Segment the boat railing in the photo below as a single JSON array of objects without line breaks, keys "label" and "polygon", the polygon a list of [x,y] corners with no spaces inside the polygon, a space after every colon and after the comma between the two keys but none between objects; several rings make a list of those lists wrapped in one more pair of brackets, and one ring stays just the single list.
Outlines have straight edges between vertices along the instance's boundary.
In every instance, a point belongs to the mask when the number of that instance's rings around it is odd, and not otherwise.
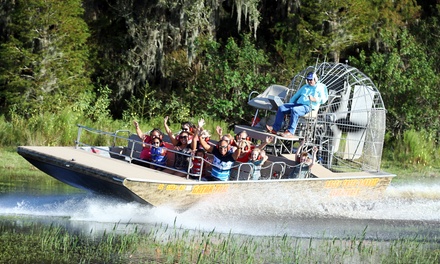
[{"label": "boat railing", "polygon": [[[235,180],[238,181],[240,180],[242,175],[240,174],[245,174],[244,176],[246,180],[250,180],[254,173],[256,168],[255,168],[256,166],[252,163],[249,162],[245,163],[239,163],[237,167],[237,176]],[[247,170],[242,168],[244,167],[248,167],[249,169]],[[247,173],[247,178],[246,176]]]},{"label": "boat railing", "polygon": [[127,133],[129,137],[132,132],[129,130],[116,130],[113,137],[113,145],[111,146],[115,147],[117,144],[116,145],[117,141],[117,137],[116,136],[120,133]]},{"label": "boat railing", "polygon": [[[184,175],[188,178],[202,180],[202,173],[193,173],[192,169],[194,166],[194,160],[200,159],[201,163],[200,167],[202,172],[205,165],[206,160],[202,157],[196,156],[192,153],[185,153],[178,150],[173,149],[174,146],[171,143],[167,142],[164,143],[164,147],[166,148],[167,154],[166,153],[167,158],[166,165],[162,165],[135,157],[135,147],[136,145],[153,147],[153,145],[137,140],[133,139],[129,139],[131,147],[129,149],[130,155],[128,160],[131,164],[134,159],[138,164],[148,165],[157,168],[166,169],[168,173],[177,173],[177,175]],[[186,170],[179,169],[175,168],[175,164],[176,156],[182,156],[188,160],[188,166]]]},{"label": "boat railing", "polygon": [[[133,138],[118,135],[119,133],[124,132],[130,135],[133,134],[128,130],[117,130],[116,132],[112,133],[91,128],[82,125],[78,125],[78,131],[77,138],[75,142],[75,147],[77,148],[86,146],[92,148],[97,149],[101,151],[108,152],[111,157],[118,157],[126,160],[130,163],[136,162],[135,163],[146,166],[163,169],[163,170],[167,169],[167,172],[180,173],[185,174],[187,178],[197,178],[201,180],[202,174],[195,174],[190,171],[193,166],[193,159],[201,159],[201,169],[203,169],[205,161],[202,157],[194,156],[193,154],[183,153],[177,150],[171,149],[172,145],[166,141],[167,159],[167,165],[163,165],[141,159],[140,159],[136,153],[136,147],[140,145],[140,149],[146,145],[150,147],[154,147],[152,145]],[[113,148],[108,149],[90,144],[81,141],[81,137],[84,131],[90,132],[102,136],[108,136],[112,138],[113,142]],[[188,169],[185,171],[177,169],[169,163],[173,163],[176,155],[186,156],[189,164]],[[117,139],[126,141],[123,148],[117,148],[116,143]],[[167,153],[172,153],[171,155]]]},{"label": "boat railing", "polygon": [[257,168],[257,166],[250,162],[240,163],[242,162],[237,162],[233,169],[235,169],[232,175],[232,179],[236,181],[245,180],[262,180],[281,179],[285,174],[288,166],[285,162],[279,161],[267,161],[260,167],[260,175],[258,179],[254,179],[254,174]]},{"label": "boat railing", "polygon": [[[87,127],[82,125],[78,125],[78,132],[75,144],[75,148],[86,147],[108,153],[109,157],[120,159],[132,163],[161,170],[166,170],[166,172],[180,176],[186,176],[187,179],[195,179],[201,181],[204,174],[210,173],[210,167],[213,165],[208,158],[196,156],[192,153],[184,153],[174,149],[174,146],[168,142],[164,142],[167,152],[167,161],[165,165],[158,164],[147,160],[140,159],[139,153],[145,145],[152,147],[152,145],[141,141],[135,137],[126,137],[119,134],[124,133],[134,135],[128,130],[118,130],[113,133]],[[281,179],[285,173],[287,166],[285,162],[268,160],[261,168],[261,176],[259,179],[271,180],[269,179]],[[237,181],[242,180],[253,180],[252,176],[255,170],[255,166],[251,163],[246,163],[236,162],[232,168],[235,172],[233,179]],[[111,138],[113,146],[109,148],[98,146],[81,141],[84,131],[92,133],[101,136],[107,136]],[[176,155],[184,156],[188,161],[188,166],[187,170],[182,170],[174,167]],[[200,160],[200,172],[193,173],[195,160]],[[117,146],[118,139],[121,142],[126,141],[122,146]],[[208,157],[212,156],[210,153]]]}]

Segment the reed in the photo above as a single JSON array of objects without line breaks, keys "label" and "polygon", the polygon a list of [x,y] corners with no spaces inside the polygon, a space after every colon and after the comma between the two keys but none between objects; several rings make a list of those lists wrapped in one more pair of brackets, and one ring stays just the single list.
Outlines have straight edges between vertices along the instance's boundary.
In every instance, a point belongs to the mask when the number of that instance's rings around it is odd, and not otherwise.
[{"label": "reed", "polygon": [[440,252],[438,242],[425,241],[423,238],[401,239],[393,241],[378,241],[366,240],[362,235],[358,237],[325,239],[315,238],[297,238],[284,235],[279,237],[256,237],[229,233],[223,234],[213,231],[182,230],[176,227],[158,225],[148,232],[142,232],[138,228],[129,233],[119,234],[114,229],[95,236],[88,234],[80,234],[68,231],[62,227],[54,225],[44,226],[33,223],[25,225],[0,225],[0,259],[5,263],[440,263]]}]

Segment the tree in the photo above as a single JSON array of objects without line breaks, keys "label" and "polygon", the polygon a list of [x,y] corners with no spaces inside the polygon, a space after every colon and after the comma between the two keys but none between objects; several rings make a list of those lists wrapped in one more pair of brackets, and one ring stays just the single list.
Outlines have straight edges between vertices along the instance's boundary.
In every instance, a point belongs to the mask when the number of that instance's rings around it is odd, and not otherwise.
[{"label": "tree", "polygon": [[341,53],[350,47],[366,42],[370,39],[371,35],[370,27],[373,22],[372,6],[372,2],[361,0],[331,0],[327,1],[307,1],[302,4],[300,10],[300,19],[298,27],[299,37],[301,41],[300,47],[304,50],[303,54],[316,54],[315,58],[321,55],[321,59],[328,55],[335,62],[339,62]]},{"label": "tree", "polygon": [[392,37],[397,39],[402,29],[406,29],[411,24],[417,23],[420,15],[420,7],[415,0],[402,0],[398,1],[390,0],[372,0],[373,21],[369,27],[372,37],[372,43],[374,43],[373,50],[380,52],[388,52],[389,48],[393,48],[388,40],[388,38]]},{"label": "tree", "polygon": [[389,52],[385,53],[374,52],[370,57],[366,57],[364,53],[362,53],[359,60],[351,57],[351,62],[363,68],[365,73],[373,79],[374,79],[388,110],[387,121],[388,130],[396,137],[402,136],[404,130],[415,129],[425,129],[429,131],[438,131],[440,127],[439,110],[439,101],[440,93],[438,88],[440,83],[440,79],[434,69],[435,61],[428,57],[425,48],[417,42],[413,36],[405,29],[403,29],[397,34],[398,38],[394,38],[395,34],[390,34],[388,37],[384,36],[383,39],[389,48]]},{"label": "tree", "polygon": [[263,91],[268,85],[273,83],[274,81],[268,69],[270,65],[267,57],[262,50],[256,48],[249,35],[244,35],[241,43],[237,43],[233,38],[228,39],[224,46],[208,38],[200,38],[196,49],[198,53],[195,60],[188,66],[185,56],[179,53],[175,53],[167,58],[167,67],[169,70],[167,77],[182,84],[185,92],[180,94],[179,98],[183,104],[187,104],[192,110],[195,115],[207,115],[232,122],[237,121],[237,122],[250,121],[251,117],[244,114],[250,109],[246,107],[249,93],[254,90]]},{"label": "tree", "polygon": [[[233,21],[234,27],[228,29],[226,38],[244,28],[243,22],[247,22],[248,28],[256,34],[260,18],[258,10],[259,0],[237,0],[215,1],[198,0],[178,1],[173,0],[151,1],[127,0],[110,0],[106,1],[86,0],[89,11],[86,16],[95,36],[93,42],[97,54],[95,79],[111,88],[115,99],[113,108],[120,111],[122,99],[141,95],[146,84],[167,94],[182,91],[180,84],[169,81],[164,75],[166,71],[165,56],[174,53],[179,53],[185,55],[185,59],[189,64],[196,59],[197,53],[195,42],[199,36],[208,36],[215,40],[217,36],[221,22],[227,24]],[[117,116],[121,113],[113,113]]]},{"label": "tree", "polygon": [[72,104],[92,90],[92,86],[89,78],[88,57],[88,49],[86,42],[89,35],[87,26],[81,17],[83,13],[81,0],[68,0],[64,1],[52,0],[24,0],[12,2],[11,22],[7,26],[10,33],[6,41],[0,46],[0,75],[1,95],[3,107],[1,111],[6,112],[9,107],[14,107],[24,115],[30,115],[43,111],[50,111],[55,112]]}]

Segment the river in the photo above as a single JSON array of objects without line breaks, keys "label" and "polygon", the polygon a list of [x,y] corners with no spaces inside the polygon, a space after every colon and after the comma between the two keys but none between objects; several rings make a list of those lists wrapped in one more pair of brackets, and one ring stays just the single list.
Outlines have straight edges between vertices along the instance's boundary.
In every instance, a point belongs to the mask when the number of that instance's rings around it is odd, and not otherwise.
[{"label": "river", "polygon": [[[298,197],[298,202],[288,205],[278,206],[284,197],[245,197],[239,201],[207,201],[179,214],[167,208],[153,208],[134,202],[129,203],[113,198],[89,193],[65,186],[61,183],[55,181],[51,184],[38,185],[38,179],[31,184],[22,180],[16,181],[9,177],[0,177],[1,184],[15,187],[2,188],[0,194],[0,220],[4,223],[11,222],[32,221],[50,225],[55,222],[76,231],[91,233],[117,229],[125,232],[135,227],[147,230],[158,224],[180,227],[184,229],[213,231],[240,234],[264,236],[279,236],[286,235],[305,238],[311,237],[322,238],[345,238],[363,236],[368,239],[392,240],[402,238],[420,238],[440,242],[440,180],[419,180],[412,182],[392,182],[382,199],[371,201],[344,200],[328,202],[320,199],[308,199],[304,197]],[[43,175],[39,177],[50,177]]]}]

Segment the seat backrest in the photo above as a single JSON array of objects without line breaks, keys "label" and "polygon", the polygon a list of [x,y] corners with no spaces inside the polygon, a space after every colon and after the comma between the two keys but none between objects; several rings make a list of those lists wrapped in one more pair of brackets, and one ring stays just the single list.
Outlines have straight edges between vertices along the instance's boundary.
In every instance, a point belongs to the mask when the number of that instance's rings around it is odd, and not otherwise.
[{"label": "seat backrest", "polygon": [[[166,157],[167,155],[167,160],[166,165],[169,167],[173,167],[175,159],[175,152],[171,151],[167,151]],[[172,150],[174,149],[174,145],[168,142],[164,142],[164,146],[168,149]]]},{"label": "seat backrest", "polygon": [[129,137],[128,145],[126,151],[127,153],[125,154],[129,156],[134,143],[134,147],[133,156],[135,158],[139,158],[140,156],[140,154],[143,148],[142,144],[141,144],[137,142],[132,142],[135,141],[142,141],[137,134],[131,134]]},{"label": "seat backrest", "polygon": [[274,97],[279,97],[277,98],[281,99],[284,103],[286,98],[289,88],[286,87],[281,85],[271,85],[262,93],[252,99],[249,100],[248,103],[251,106],[259,109],[268,110],[273,110],[274,106],[270,101],[271,98],[273,100]]}]

